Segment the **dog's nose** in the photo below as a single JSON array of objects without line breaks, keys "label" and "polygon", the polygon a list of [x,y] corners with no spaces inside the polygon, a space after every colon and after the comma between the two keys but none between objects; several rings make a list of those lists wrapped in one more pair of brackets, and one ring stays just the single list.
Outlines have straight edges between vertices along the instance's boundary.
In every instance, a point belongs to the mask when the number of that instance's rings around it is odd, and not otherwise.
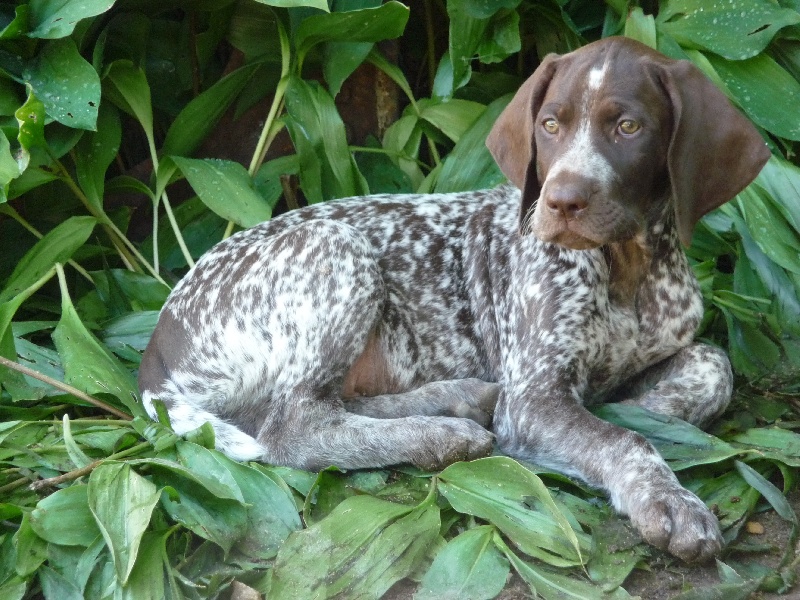
[{"label": "dog's nose", "polygon": [[561,184],[548,190],[545,199],[546,205],[551,212],[562,215],[565,219],[570,220],[575,218],[588,206],[590,193],[584,186],[579,186],[567,184]]}]

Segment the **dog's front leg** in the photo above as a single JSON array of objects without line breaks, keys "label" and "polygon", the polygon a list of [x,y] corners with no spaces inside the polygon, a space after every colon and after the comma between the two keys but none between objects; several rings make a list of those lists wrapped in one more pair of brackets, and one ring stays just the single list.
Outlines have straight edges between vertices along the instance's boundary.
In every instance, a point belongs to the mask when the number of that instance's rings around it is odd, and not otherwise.
[{"label": "dog's front leg", "polygon": [[500,448],[506,453],[558,470],[608,492],[615,508],[623,514],[627,514],[646,541],[687,561],[701,561],[711,558],[721,550],[722,540],[717,519],[697,496],[682,487],[673,473],[655,449],[639,434],[601,420],[590,413],[566,390],[546,389],[539,385],[505,385],[495,413],[494,428]]}]

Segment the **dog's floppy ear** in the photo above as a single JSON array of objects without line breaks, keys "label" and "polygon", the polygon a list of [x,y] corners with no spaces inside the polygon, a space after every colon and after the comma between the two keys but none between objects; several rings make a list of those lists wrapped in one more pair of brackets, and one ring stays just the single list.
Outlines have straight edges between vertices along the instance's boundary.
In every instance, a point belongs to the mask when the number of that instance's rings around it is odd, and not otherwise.
[{"label": "dog's floppy ear", "polygon": [[520,227],[539,196],[541,189],[536,170],[535,127],[535,120],[550,82],[555,72],[560,56],[552,54],[547,56],[533,74],[524,83],[497,119],[486,140],[486,145],[503,173],[509,181],[522,191],[522,201],[520,211]]},{"label": "dog's floppy ear", "polygon": [[686,246],[690,245],[694,226],[702,216],[733,198],[755,178],[769,158],[771,153],[755,127],[734,107],[720,90],[698,69],[687,60],[664,63],[661,78],[670,98],[673,112],[673,129],[668,154],[668,169],[671,182],[676,224],[681,241]]}]

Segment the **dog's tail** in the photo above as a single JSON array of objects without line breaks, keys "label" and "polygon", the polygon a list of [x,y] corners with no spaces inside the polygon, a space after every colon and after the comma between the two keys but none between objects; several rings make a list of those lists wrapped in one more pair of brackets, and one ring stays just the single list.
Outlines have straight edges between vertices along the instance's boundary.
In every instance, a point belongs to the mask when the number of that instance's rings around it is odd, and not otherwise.
[{"label": "dog's tail", "polygon": [[[212,425],[215,433],[215,448],[232,459],[239,461],[263,460],[266,450],[256,439],[215,415],[186,401],[172,399],[168,404],[167,408],[172,428],[177,435],[182,435],[208,422]],[[142,402],[147,412],[153,419],[157,419],[157,414],[153,402],[158,396],[145,390],[142,394]]]}]

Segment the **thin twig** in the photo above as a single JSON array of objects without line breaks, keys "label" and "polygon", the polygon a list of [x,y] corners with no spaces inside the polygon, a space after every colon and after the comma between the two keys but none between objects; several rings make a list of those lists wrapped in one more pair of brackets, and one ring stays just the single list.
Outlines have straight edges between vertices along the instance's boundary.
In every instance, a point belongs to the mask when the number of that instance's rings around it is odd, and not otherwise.
[{"label": "thin twig", "polygon": [[84,467],[64,473],[58,476],[36,481],[30,484],[29,488],[33,491],[38,491],[50,487],[54,487],[66,482],[73,481],[88,474],[97,467],[103,463],[110,460],[115,460],[126,457],[133,454],[137,454],[141,450],[150,446],[150,442],[143,442],[128,449],[109,456],[105,458],[96,460]]},{"label": "thin twig", "polygon": [[91,396],[67,384],[50,377],[4,357],[0,356],[0,365],[1,365],[29,376],[48,384],[66,393],[71,394],[80,399],[106,411],[120,418],[128,421],[132,420],[132,417],[107,403]]}]

